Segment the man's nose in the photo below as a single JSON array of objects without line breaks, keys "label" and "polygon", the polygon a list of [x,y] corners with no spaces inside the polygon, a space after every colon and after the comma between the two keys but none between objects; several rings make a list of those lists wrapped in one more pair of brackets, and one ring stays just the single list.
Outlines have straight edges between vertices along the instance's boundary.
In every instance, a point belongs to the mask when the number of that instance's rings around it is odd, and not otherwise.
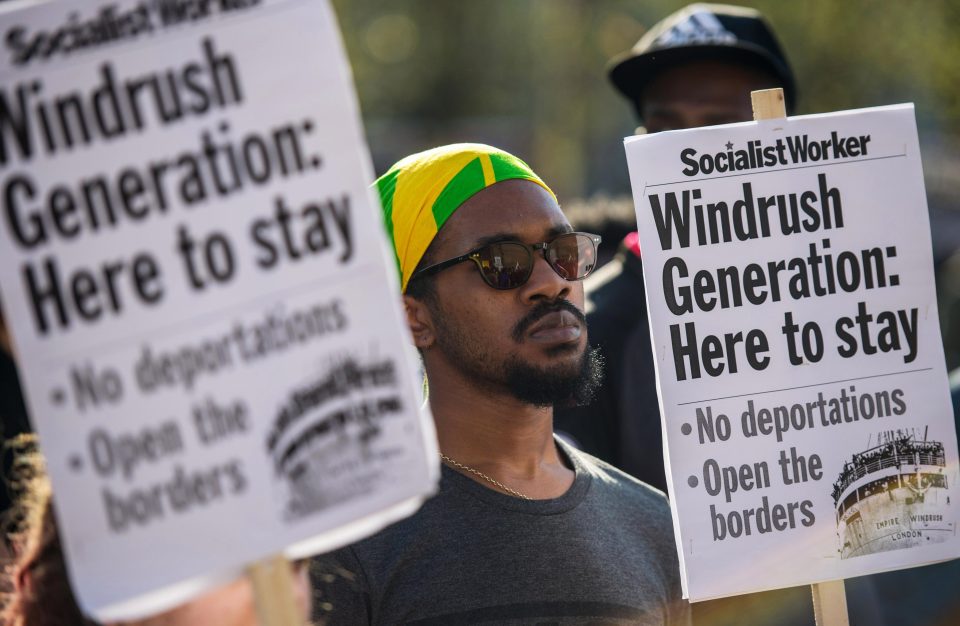
[{"label": "man's nose", "polygon": [[542,251],[535,251],[533,268],[527,282],[520,287],[520,296],[523,301],[532,304],[543,300],[554,301],[560,299],[566,299],[572,287],[572,283],[561,277],[549,264],[544,257]]}]

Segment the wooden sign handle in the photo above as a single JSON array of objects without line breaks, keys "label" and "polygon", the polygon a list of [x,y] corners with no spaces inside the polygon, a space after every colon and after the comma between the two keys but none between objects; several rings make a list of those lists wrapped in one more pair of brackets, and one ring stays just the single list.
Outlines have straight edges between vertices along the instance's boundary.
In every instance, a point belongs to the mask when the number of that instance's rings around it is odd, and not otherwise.
[{"label": "wooden sign handle", "polygon": [[786,118],[786,114],[784,94],[782,88],[773,88],[775,89],[760,90],[751,92],[751,98],[754,117],[754,121],[782,118]]},{"label": "wooden sign handle", "polygon": [[813,600],[815,621],[817,626],[849,626],[849,620],[845,592],[845,584],[843,580],[835,580],[811,585]]},{"label": "wooden sign handle", "polygon": [[252,583],[255,603],[259,620],[260,626],[304,626],[304,621],[295,597],[293,574],[290,562],[283,555],[274,555],[247,567],[247,574]]},{"label": "wooden sign handle", "polygon": [[[811,585],[816,626],[849,626],[849,621],[846,601],[844,580],[819,583]],[[782,88],[751,91],[752,106],[755,120],[764,120],[786,118],[785,100]]]}]

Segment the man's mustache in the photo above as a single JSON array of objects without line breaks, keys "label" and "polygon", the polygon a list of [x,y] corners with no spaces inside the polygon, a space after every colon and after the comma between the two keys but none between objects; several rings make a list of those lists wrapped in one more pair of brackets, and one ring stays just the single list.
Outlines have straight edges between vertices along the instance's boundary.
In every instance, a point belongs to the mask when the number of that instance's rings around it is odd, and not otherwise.
[{"label": "man's mustache", "polygon": [[586,326],[586,319],[584,313],[569,301],[565,300],[560,300],[552,302],[542,302],[537,305],[516,324],[512,332],[512,336],[516,342],[522,341],[523,337],[532,325],[548,314],[557,312],[566,311],[574,315],[581,324]]}]

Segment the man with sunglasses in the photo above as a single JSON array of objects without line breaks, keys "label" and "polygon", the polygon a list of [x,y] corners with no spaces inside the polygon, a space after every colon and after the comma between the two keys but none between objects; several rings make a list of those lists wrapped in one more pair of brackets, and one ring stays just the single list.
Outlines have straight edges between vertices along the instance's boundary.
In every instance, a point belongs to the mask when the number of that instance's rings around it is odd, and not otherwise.
[{"label": "man with sunglasses", "polygon": [[668,506],[663,495],[608,465],[567,446],[552,435],[553,404],[585,400],[598,381],[596,356],[588,350],[581,281],[595,268],[598,236],[572,231],[551,190],[518,158],[486,145],[459,144],[427,151],[401,160],[376,182],[399,268],[408,323],[429,383],[428,401],[436,426],[442,463],[439,491],[413,516],[316,562],[318,616],[329,624],[396,623],[441,624],[475,623],[650,624],[689,624],[689,607],[680,597],[679,573]]}]

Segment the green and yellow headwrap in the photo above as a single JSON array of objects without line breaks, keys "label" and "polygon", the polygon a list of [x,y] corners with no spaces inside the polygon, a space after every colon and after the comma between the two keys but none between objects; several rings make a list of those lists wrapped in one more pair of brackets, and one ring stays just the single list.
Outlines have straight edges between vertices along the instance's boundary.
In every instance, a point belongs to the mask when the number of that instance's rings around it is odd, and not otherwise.
[{"label": "green and yellow headwrap", "polygon": [[430,244],[449,217],[465,202],[476,193],[498,182],[511,179],[525,179],[540,185],[556,198],[552,191],[523,161],[501,150],[482,144],[452,144],[408,156],[395,164],[375,183],[380,195],[387,229],[395,251],[401,278],[401,289],[405,292],[410,278]]}]

